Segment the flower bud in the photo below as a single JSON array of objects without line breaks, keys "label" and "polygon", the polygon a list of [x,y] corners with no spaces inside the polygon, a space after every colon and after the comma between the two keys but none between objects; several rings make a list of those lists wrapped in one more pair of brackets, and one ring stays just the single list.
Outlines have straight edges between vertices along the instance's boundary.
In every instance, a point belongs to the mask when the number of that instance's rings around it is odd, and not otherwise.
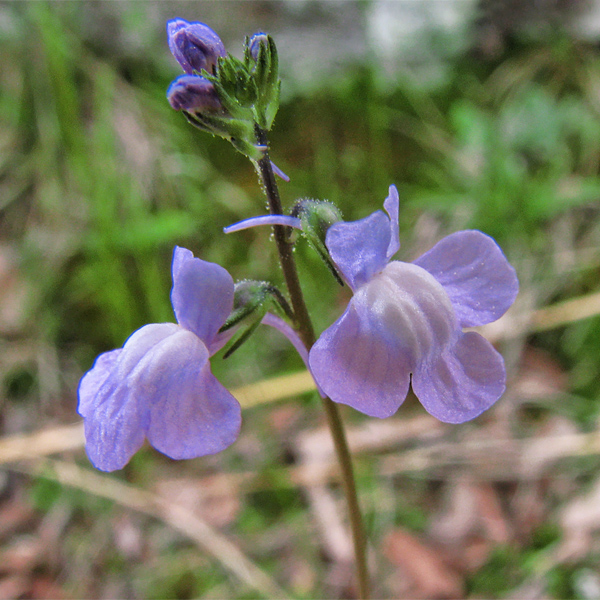
[{"label": "flower bud", "polygon": [[203,68],[210,73],[214,73],[218,58],[226,56],[225,48],[219,36],[207,25],[197,22],[190,23],[182,19],[174,19],[167,22],[168,45],[172,53],[187,74],[200,73]]},{"label": "flower bud", "polygon": [[248,43],[248,47],[250,54],[255,61],[257,60],[261,44],[268,47],[269,43],[267,34],[260,32],[253,35],[250,39]]},{"label": "flower bud", "polygon": [[195,75],[181,75],[172,82],[167,91],[167,98],[173,109],[178,110],[206,112],[216,112],[222,110],[222,105],[213,84],[203,77]]}]

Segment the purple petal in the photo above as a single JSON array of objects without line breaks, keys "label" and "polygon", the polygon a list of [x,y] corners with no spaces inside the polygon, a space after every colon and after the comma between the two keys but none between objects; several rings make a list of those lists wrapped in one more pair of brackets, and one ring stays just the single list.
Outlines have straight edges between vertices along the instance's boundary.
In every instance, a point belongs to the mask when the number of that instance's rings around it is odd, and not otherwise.
[{"label": "purple petal", "polygon": [[518,281],[515,270],[508,262],[501,250],[492,238],[478,231],[468,230],[455,233],[444,238],[431,249],[414,262],[432,274],[444,287],[451,300],[462,328],[486,324],[494,321],[504,314],[514,301],[518,292]]},{"label": "purple petal", "polygon": [[251,36],[250,41],[249,39],[248,47],[250,54],[255,62],[258,58],[259,51],[261,45],[268,47],[269,43],[267,34],[262,32],[257,32]]},{"label": "purple petal", "polygon": [[310,367],[315,380],[325,393],[335,402],[348,405],[370,416],[384,418],[393,414],[404,400],[409,389],[409,370],[408,359],[394,339],[385,336],[371,311],[353,299],[344,314],[330,327],[324,331],[310,351],[309,356]]},{"label": "purple petal", "polygon": [[391,238],[389,218],[381,211],[377,211],[362,220],[350,222],[340,222],[333,225],[328,229],[326,237],[326,245],[334,262],[346,280],[351,289],[355,290],[370,280],[372,276],[383,269],[387,263],[387,252]]},{"label": "purple petal", "polygon": [[174,253],[172,266],[173,284],[171,299],[177,321],[184,328],[194,333],[209,347],[233,308],[234,286],[232,278],[225,269],[216,264],[204,261],[193,256],[192,252],[184,248],[176,247]]},{"label": "purple petal", "polygon": [[473,419],[494,404],[504,392],[506,375],[502,357],[485,338],[474,332],[461,334],[454,346],[422,363],[413,375],[412,384],[414,392],[426,410],[441,421],[449,423],[460,423]]},{"label": "purple petal", "polygon": [[148,390],[148,424],[146,434],[151,445],[173,459],[187,459],[217,453],[232,444],[238,438],[241,422],[241,409],[239,403],[217,380],[211,373],[207,347],[192,332],[181,329],[178,333],[162,343],[159,349],[144,361],[144,375],[135,382]]},{"label": "purple petal", "polygon": [[85,417],[91,416],[95,408],[94,398],[98,390],[110,375],[113,369],[119,355],[123,349],[117,349],[112,351],[103,353],[97,357],[92,367],[82,378],[79,384],[78,393],[78,404],[77,411],[80,416]]},{"label": "purple petal", "polygon": [[175,324],[152,324],[139,329],[129,338],[122,349],[101,355],[90,372],[83,377],[79,389],[79,410],[85,420],[86,450],[92,463],[100,470],[111,471],[122,468],[143,444],[147,417],[146,405],[153,395],[153,373],[146,370],[144,364],[152,360],[153,353],[160,352],[161,343],[183,330]]},{"label": "purple petal", "polygon": [[208,26],[199,22],[188,22],[182,19],[172,19],[167,24],[168,45],[173,55],[186,73],[191,74],[195,71],[199,73],[203,68],[211,73],[217,63],[218,57],[227,55],[224,46],[218,35]]},{"label": "purple petal", "polygon": [[174,80],[170,85],[167,91],[167,99],[173,109],[178,110],[208,112],[217,112],[223,109],[220,99],[215,89],[213,84],[203,77],[195,75],[181,75]]},{"label": "purple petal", "polygon": [[228,234],[259,226],[270,225],[278,225],[287,226],[299,229],[302,229],[301,221],[299,218],[283,215],[264,215],[260,216],[249,218],[224,228],[224,233]]},{"label": "purple petal", "polygon": [[388,260],[400,249],[399,232],[399,197],[396,187],[392,185],[389,188],[389,194],[384,203],[384,207],[390,218],[390,229],[391,239],[386,254]]}]

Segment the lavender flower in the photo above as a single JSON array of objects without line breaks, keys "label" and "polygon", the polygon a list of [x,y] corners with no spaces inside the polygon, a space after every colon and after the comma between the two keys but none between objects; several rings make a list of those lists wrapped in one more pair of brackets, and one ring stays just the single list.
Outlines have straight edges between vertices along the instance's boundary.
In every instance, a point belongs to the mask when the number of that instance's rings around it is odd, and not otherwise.
[{"label": "lavender flower", "polygon": [[226,56],[225,48],[219,36],[208,26],[199,22],[188,22],[182,19],[172,19],[167,22],[168,45],[173,55],[187,74],[200,73],[203,69],[213,74],[219,58]]},{"label": "lavender flower", "polygon": [[514,270],[494,241],[479,231],[461,231],[446,237],[413,263],[389,261],[399,248],[398,229],[398,193],[392,185],[384,205],[389,217],[380,210],[359,221],[335,223],[327,232],[326,245],[335,264],[354,293],[343,315],[323,333],[310,351],[309,362],[315,381],[332,400],[349,405],[368,415],[384,418],[393,414],[406,397],[412,377],[413,390],[427,411],[443,422],[458,423],[472,419],[491,406],[504,393],[506,376],[503,360],[489,342],[475,332],[463,333],[462,328],[486,324],[499,318],[513,303],[518,291],[518,281]]},{"label": "lavender flower", "polygon": [[101,354],[80,383],[78,412],[84,418],[87,454],[98,470],[110,471],[122,468],[142,445],[145,438],[158,450],[175,459],[193,458],[221,451],[234,442],[238,435],[241,422],[241,410],[238,402],[211,374],[209,358],[227,342],[231,335],[218,332],[233,308],[234,286],[231,276],[220,266],[194,258],[190,250],[175,247],[172,265],[173,285],[171,299],[178,324],[168,323],[146,325],[131,335],[122,348]]}]

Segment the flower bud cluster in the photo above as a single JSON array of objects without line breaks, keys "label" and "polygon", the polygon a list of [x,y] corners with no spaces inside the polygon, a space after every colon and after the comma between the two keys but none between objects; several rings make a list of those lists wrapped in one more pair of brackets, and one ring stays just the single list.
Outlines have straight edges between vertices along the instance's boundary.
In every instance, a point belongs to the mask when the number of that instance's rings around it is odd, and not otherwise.
[{"label": "flower bud cluster", "polygon": [[185,73],[174,80],[167,90],[167,98],[172,108],[183,113],[190,123],[203,130],[229,140],[235,148],[253,160],[261,160],[265,148],[256,143],[255,125],[264,130],[269,130],[276,114],[279,102],[279,86],[277,52],[273,40],[265,33],[258,33],[246,40],[243,62],[228,54],[219,36],[207,25],[197,22],[191,23],[179,18],[168,21],[167,28],[169,48]]}]

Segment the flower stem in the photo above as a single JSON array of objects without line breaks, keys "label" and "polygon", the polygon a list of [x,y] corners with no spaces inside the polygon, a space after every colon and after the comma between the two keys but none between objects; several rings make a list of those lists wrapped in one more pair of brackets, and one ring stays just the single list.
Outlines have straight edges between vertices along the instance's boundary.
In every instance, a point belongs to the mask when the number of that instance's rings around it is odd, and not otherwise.
[{"label": "flower stem", "polygon": [[[348,508],[356,562],[359,597],[364,600],[370,597],[366,552],[366,539],[357,494],[352,462],[341,417],[337,405],[325,396],[323,401],[341,472],[343,486]],[[308,349],[315,343],[315,334],[304,299],[299,280],[291,244],[288,238],[288,228],[280,225],[274,225],[274,236],[294,315],[295,326],[300,337]],[[281,201],[268,152],[268,140],[266,131],[256,126],[257,143],[267,149],[258,164],[258,170],[268,202],[271,214],[283,214]]]}]

